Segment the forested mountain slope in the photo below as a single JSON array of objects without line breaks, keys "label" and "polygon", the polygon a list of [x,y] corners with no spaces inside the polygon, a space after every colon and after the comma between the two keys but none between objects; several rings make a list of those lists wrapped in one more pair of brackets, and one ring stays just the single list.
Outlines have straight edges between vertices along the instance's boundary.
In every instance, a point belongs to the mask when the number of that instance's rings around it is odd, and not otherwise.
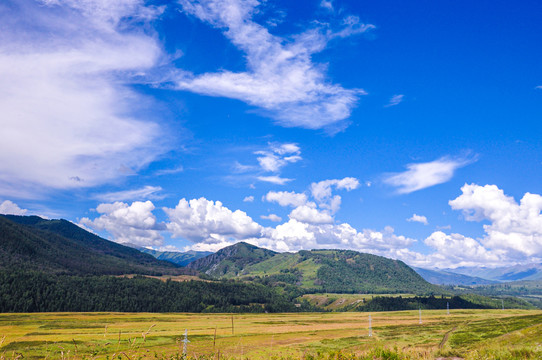
[{"label": "forested mountain slope", "polygon": [[187,271],[167,262],[158,260],[150,255],[142,253],[137,250],[109,241],[89,232],[66,220],[46,220],[36,216],[24,216],[0,215],[0,270],[24,270],[45,271],[51,273],[109,275],[132,274],[181,274]]}]

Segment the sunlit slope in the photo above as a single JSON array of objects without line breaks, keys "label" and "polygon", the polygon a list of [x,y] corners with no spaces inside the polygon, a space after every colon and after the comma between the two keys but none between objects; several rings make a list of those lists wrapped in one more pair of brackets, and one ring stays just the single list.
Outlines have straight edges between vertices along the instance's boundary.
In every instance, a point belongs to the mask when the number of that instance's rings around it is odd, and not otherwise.
[{"label": "sunlit slope", "polygon": [[256,279],[271,284],[282,283],[294,285],[317,291],[336,293],[437,293],[442,291],[427,282],[413,270],[401,261],[389,259],[384,257],[347,250],[315,250],[307,251],[303,250],[296,253],[277,253],[243,243],[239,243],[221,250],[213,255],[195,261],[188,266],[216,277],[229,278]]}]

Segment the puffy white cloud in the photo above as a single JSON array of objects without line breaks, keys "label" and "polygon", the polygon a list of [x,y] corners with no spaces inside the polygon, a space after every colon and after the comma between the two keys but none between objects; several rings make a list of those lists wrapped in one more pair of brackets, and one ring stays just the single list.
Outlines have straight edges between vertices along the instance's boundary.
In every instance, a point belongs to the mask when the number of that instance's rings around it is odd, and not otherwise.
[{"label": "puffy white cloud", "polygon": [[305,205],[294,208],[289,215],[289,219],[294,219],[301,222],[312,224],[328,224],[333,223],[334,219],[328,213],[322,212],[312,207]]},{"label": "puffy white cloud", "polygon": [[138,189],[107,193],[94,196],[94,198],[103,201],[110,202],[131,200],[162,199],[164,196],[157,195],[156,193],[162,191],[162,188],[159,186],[145,186],[142,188]]},{"label": "puffy white cloud", "polygon": [[264,110],[280,124],[289,127],[294,126],[315,129],[333,126],[340,128],[346,126],[340,123],[350,116],[351,111],[363,91],[358,89],[347,89],[328,82],[325,75],[325,67],[313,64],[311,58],[312,54],[322,51],[330,40],[337,37],[344,37],[369,30],[375,26],[363,24],[355,16],[345,19],[342,30],[335,32],[330,31],[322,24],[301,34],[287,38],[283,38],[270,34],[266,28],[251,20],[260,2],[253,0],[207,0],[203,1],[179,0],[183,11],[194,16],[216,28],[221,29],[226,37],[239,49],[246,54],[247,64],[247,72],[234,72],[223,70],[219,72],[196,75],[181,71],[175,80],[177,88],[211,96],[219,96],[242,100]]},{"label": "puffy white cloud", "polygon": [[22,209],[16,204],[9,200],[5,200],[4,202],[0,203],[0,214],[19,215],[25,215],[29,211],[26,209]]},{"label": "puffy white cloud", "polygon": [[339,210],[341,202],[341,197],[338,195],[332,196],[332,188],[339,190],[343,190],[352,191],[360,186],[358,179],[351,177],[346,177],[342,179],[334,179],[326,180],[311,184],[310,189],[312,195],[317,201],[320,207],[331,211],[332,214]]},{"label": "puffy white cloud", "polygon": [[425,163],[411,164],[407,165],[408,170],[404,172],[389,175],[383,180],[388,184],[397,187],[398,193],[403,194],[409,193],[439,184],[449,181],[452,177],[457,169],[472,163],[474,159],[444,157],[434,161]]},{"label": "puffy white cloud", "polygon": [[169,218],[170,222],[166,224],[168,230],[172,233],[173,237],[181,237],[194,242],[200,242],[210,244],[215,244],[223,242],[230,242],[233,240],[242,240],[260,236],[262,228],[259,224],[255,222],[244,212],[240,210],[232,211],[226,207],[219,201],[211,201],[204,198],[194,199],[188,201],[183,198],[179,202],[175,208],[163,208]]},{"label": "puffy white cloud", "polygon": [[425,225],[428,225],[428,221],[426,217],[426,216],[414,214],[413,213],[412,217],[408,218],[407,221],[412,222],[417,222],[421,223]]},{"label": "puffy white cloud", "polygon": [[80,224],[95,230],[105,230],[113,236],[113,240],[120,243],[128,243],[143,246],[160,246],[163,242],[163,238],[159,231],[166,229],[163,225],[157,222],[153,212],[155,208],[154,204],[150,201],[143,202],[137,201],[129,205],[122,202],[108,203],[100,204],[95,210],[102,215],[92,220],[86,217],[80,220]]},{"label": "puffy white cloud", "polygon": [[275,202],[284,207],[287,206],[298,207],[306,204],[308,199],[306,193],[299,193],[283,191],[276,192],[274,191],[270,191],[264,196],[264,200],[271,202]]},{"label": "puffy white cloud", "polygon": [[368,229],[358,231],[350,225],[346,223],[338,224],[311,224],[294,219],[290,219],[289,221],[274,228],[265,228],[263,232],[264,237],[257,240],[257,245],[263,246],[280,251],[295,251],[303,249],[350,249],[385,256],[389,256],[397,258],[398,251],[407,247],[412,244],[415,240],[394,234],[394,229],[390,227],[386,227],[383,231],[376,231]]},{"label": "puffy white cloud", "polygon": [[124,85],[135,82],[134,73],[143,73],[154,66],[163,53],[154,36],[133,28],[126,19],[145,21],[156,16],[161,9],[145,6],[141,0],[127,0],[111,2],[100,0],[74,1],[53,1],[9,0],[1,5],[0,21],[3,25],[0,35],[0,107],[2,111],[2,130],[0,134],[0,192],[28,198],[40,196],[45,189],[63,189],[95,186],[135,172],[163,151],[163,135],[157,125],[136,115],[138,110],[149,105],[149,101]]},{"label": "puffy white cloud", "polygon": [[429,246],[435,249],[435,253],[429,255],[427,259],[423,260],[425,264],[429,263],[431,267],[452,268],[463,266],[498,266],[506,263],[507,260],[503,251],[492,251],[487,249],[476,240],[460,234],[446,234],[440,231],[431,234],[424,242]]},{"label": "puffy white cloud", "polygon": [[311,184],[311,192],[313,197],[318,201],[322,201],[327,198],[330,198],[332,193],[332,186],[339,190],[344,189],[348,191],[353,190],[359,187],[359,183],[358,179],[351,177],[346,177],[342,179],[336,179],[326,180]]},{"label": "puffy white cloud", "polygon": [[398,95],[394,95],[389,101],[389,103],[384,107],[389,107],[398,105],[399,104],[403,101],[404,95],[400,94]]},{"label": "puffy white cloud", "polygon": [[246,196],[243,200],[243,202],[253,202],[254,200],[254,196]]},{"label": "puffy white cloud", "polygon": [[283,144],[270,144],[270,150],[264,150],[255,152],[255,154],[260,155],[257,159],[262,170],[266,172],[279,172],[283,167],[289,163],[294,163],[302,160],[300,153],[300,149],[297,144],[289,143],[285,143]]},{"label": "puffy white cloud", "polygon": [[257,179],[261,181],[266,182],[272,183],[278,185],[283,185],[293,180],[294,179],[287,178],[283,178],[279,176],[273,175],[271,176],[258,176]]},{"label": "puffy white cloud", "polygon": [[512,197],[505,195],[503,190],[494,185],[481,186],[474,184],[465,184],[461,189],[463,194],[448,203],[454,210],[462,210],[466,220],[471,221],[479,221],[486,220],[491,223],[483,226],[486,233],[482,243],[487,247],[493,249],[501,249],[510,251],[512,256],[516,253],[532,256],[542,253],[542,195],[526,193],[518,204]]},{"label": "puffy white cloud", "polygon": [[279,222],[282,221],[282,218],[279,216],[275,214],[271,214],[267,215],[261,215],[260,218],[268,220],[275,222]]}]

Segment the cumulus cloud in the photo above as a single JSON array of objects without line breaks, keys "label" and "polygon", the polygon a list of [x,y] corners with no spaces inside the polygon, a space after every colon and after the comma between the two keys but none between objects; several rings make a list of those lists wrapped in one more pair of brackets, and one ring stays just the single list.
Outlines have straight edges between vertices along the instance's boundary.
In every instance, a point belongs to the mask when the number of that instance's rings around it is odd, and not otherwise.
[{"label": "cumulus cloud", "polygon": [[246,54],[247,68],[246,72],[234,72],[223,70],[219,72],[196,75],[186,72],[179,72],[175,80],[177,88],[211,96],[219,96],[240,100],[262,109],[283,126],[316,129],[327,127],[344,128],[344,120],[348,118],[360,95],[365,93],[358,89],[346,89],[338,85],[330,83],[326,78],[325,67],[312,62],[311,56],[325,49],[326,45],[331,39],[361,33],[373,28],[373,25],[362,24],[357,17],[349,17],[344,21],[343,29],[333,32],[323,24],[291,37],[285,38],[270,34],[266,28],[252,20],[259,2],[255,0],[209,0],[203,1],[179,0],[183,11],[216,28],[221,29],[231,43]]},{"label": "cumulus cloud", "polygon": [[435,249],[435,253],[429,255],[423,262],[427,265],[429,261],[430,267],[453,268],[463,266],[497,266],[505,264],[507,261],[504,252],[488,250],[475,239],[459,234],[446,234],[438,230],[425,239],[425,244]]},{"label": "cumulus cloud", "polygon": [[385,105],[385,107],[389,107],[398,105],[399,104],[403,101],[404,95],[400,94],[398,95],[394,95],[389,101],[387,105]]},{"label": "cumulus cloud", "polygon": [[421,223],[425,225],[428,225],[428,221],[426,217],[426,216],[414,214],[413,213],[412,217],[408,218],[407,221],[412,222],[417,222]]},{"label": "cumulus cloud", "polygon": [[293,209],[289,216],[290,219],[294,219],[301,222],[311,224],[330,224],[334,222],[333,217],[326,213],[318,210],[313,207],[310,207],[306,205],[302,205]]},{"label": "cumulus cloud", "polygon": [[243,202],[253,202],[254,200],[254,196],[246,196],[243,200]]},{"label": "cumulus cloud", "polygon": [[2,130],[0,134],[0,192],[21,197],[39,197],[44,188],[63,189],[95,186],[135,172],[148,163],[163,151],[162,134],[157,125],[136,115],[137,110],[150,103],[127,86],[135,81],[134,73],[142,73],[155,66],[163,53],[155,37],[131,26],[129,21],[145,22],[154,18],[161,12],[160,8],[145,6],[141,0],[127,0],[111,2],[98,0],[78,1],[46,1],[16,0],[2,5],[0,21],[3,25],[0,34],[0,107],[2,111]]},{"label": "cumulus cloud", "polygon": [[300,148],[296,145],[298,144],[287,143],[283,144],[270,144],[270,150],[265,150],[254,152],[258,155],[257,160],[262,170],[266,172],[279,172],[285,165],[303,160],[300,154]]},{"label": "cumulus cloud", "polygon": [[113,236],[113,240],[120,243],[128,243],[143,246],[160,246],[163,242],[163,238],[159,231],[166,229],[162,224],[157,222],[153,212],[155,208],[154,204],[150,201],[143,202],[137,201],[129,205],[126,203],[120,202],[100,204],[95,210],[102,215],[92,220],[86,217],[80,220],[80,224],[95,230],[100,231],[105,230]]},{"label": "cumulus cloud", "polygon": [[351,177],[346,177],[342,179],[336,179],[326,180],[311,184],[310,189],[312,195],[318,203],[321,208],[327,209],[333,213],[337,212],[340,207],[341,201],[341,197],[338,195],[332,196],[332,189],[334,188],[338,190],[345,190],[350,191],[356,189],[360,186],[358,179]]},{"label": "cumulus cloud", "polygon": [[298,145],[294,143],[269,143],[265,149],[252,152],[256,157],[257,165],[250,165],[242,164],[236,161],[234,165],[234,172],[244,174],[239,176],[246,178],[252,178],[264,182],[272,183],[278,185],[283,185],[295,179],[281,177],[281,171],[286,165],[296,163],[302,160],[301,151]]},{"label": "cumulus cloud", "polygon": [[275,214],[271,214],[267,215],[263,215],[259,217],[266,220],[269,220],[274,222],[278,222],[282,221],[282,218],[279,216]]},{"label": "cumulus cloud", "polygon": [[402,236],[396,235],[393,228],[387,227],[382,231],[378,231],[367,229],[360,231],[357,230],[347,223],[337,224],[312,224],[294,219],[290,219],[289,221],[274,228],[265,228],[263,232],[263,237],[257,240],[257,244],[274,249],[278,251],[295,251],[303,249],[349,249],[397,258],[398,249],[403,249],[412,244],[415,240]]},{"label": "cumulus cloud", "polygon": [[188,200],[182,198],[175,208],[163,208],[164,212],[168,215],[169,221],[166,225],[173,237],[181,237],[196,243],[212,244],[227,243],[236,240],[243,240],[261,236],[262,227],[244,212],[240,210],[232,211],[226,207],[219,201],[216,202],[203,198]]},{"label": "cumulus cloud", "polygon": [[384,182],[392,186],[396,187],[399,194],[406,194],[449,181],[453,176],[456,170],[469,164],[476,160],[472,159],[444,157],[434,161],[425,163],[407,164],[407,171],[386,176]]},{"label": "cumulus cloud", "polygon": [[27,209],[22,209],[16,204],[9,200],[5,200],[4,202],[0,203],[0,214],[19,215],[26,215],[28,211]]},{"label": "cumulus cloud", "polygon": [[307,195],[303,193],[299,193],[283,191],[276,192],[274,191],[270,191],[264,196],[263,200],[270,202],[275,202],[284,207],[289,206],[298,207],[306,204],[308,199],[307,200]]},{"label": "cumulus cloud", "polygon": [[162,188],[159,186],[145,186],[142,188],[138,189],[113,192],[95,195],[94,198],[101,201],[110,202],[132,200],[162,199],[165,196],[156,194],[158,192],[162,191]]},{"label": "cumulus cloud", "polygon": [[494,185],[481,186],[474,184],[465,184],[461,189],[463,194],[448,203],[455,210],[462,210],[466,220],[471,221],[481,221],[486,220],[491,223],[483,226],[486,234],[482,241],[484,245],[492,249],[499,249],[511,252],[511,257],[515,253],[530,256],[542,253],[542,195],[526,193],[518,204],[513,197],[505,195],[503,190]]}]

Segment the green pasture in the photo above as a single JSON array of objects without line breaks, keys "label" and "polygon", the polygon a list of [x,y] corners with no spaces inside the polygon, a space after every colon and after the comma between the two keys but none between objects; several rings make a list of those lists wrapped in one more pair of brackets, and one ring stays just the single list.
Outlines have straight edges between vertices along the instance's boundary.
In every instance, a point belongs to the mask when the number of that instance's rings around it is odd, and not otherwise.
[{"label": "green pasture", "polygon": [[278,314],[180,314],[132,313],[66,313],[0,314],[0,359],[156,359],[169,359],[182,358],[184,331],[188,332],[187,358],[196,359],[370,359],[434,359],[438,357],[476,359],[542,359],[542,311],[522,310],[452,310],[448,316],[445,310],[422,311],[422,323],[420,324],[418,311],[405,311],[372,313],[372,337],[369,336],[368,313],[351,312]]}]

